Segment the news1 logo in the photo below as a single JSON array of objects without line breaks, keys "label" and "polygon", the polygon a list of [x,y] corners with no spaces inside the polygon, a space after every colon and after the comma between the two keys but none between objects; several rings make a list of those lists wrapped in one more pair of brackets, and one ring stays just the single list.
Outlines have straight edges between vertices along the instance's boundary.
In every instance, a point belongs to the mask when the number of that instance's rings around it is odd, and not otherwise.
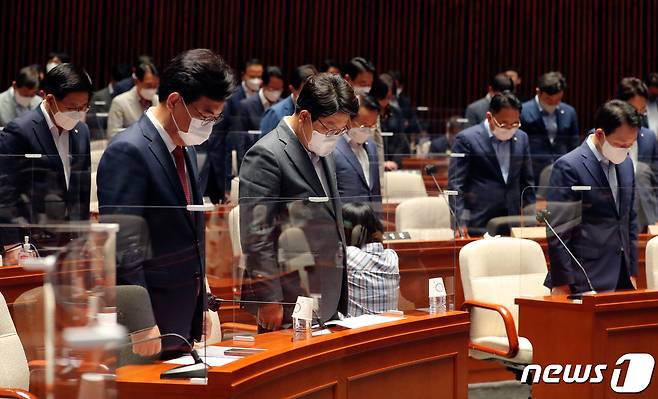
[{"label": "news1 logo", "polygon": [[[527,366],[523,371],[521,381],[528,384],[531,378],[533,384],[541,382],[548,384],[557,384],[561,382],[568,384],[599,384],[604,382],[604,374],[608,366],[604,364],[592,365],[568,364],[564,366],[556,364],[547,365],[543,370],[541,366],[534,364]],[[651,354],[643,353],[630,353],[619,357],[612,372],[610,387],[615,393],[641,393],[650,385],[655,364],[655,360]]]}]

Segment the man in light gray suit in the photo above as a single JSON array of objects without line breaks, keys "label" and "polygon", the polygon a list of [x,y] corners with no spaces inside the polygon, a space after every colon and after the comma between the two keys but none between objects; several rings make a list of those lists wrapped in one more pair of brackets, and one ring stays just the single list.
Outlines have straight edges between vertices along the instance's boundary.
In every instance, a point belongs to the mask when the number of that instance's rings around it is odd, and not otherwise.
[{"label": "man in light gray suit", "polygon": [[[335,174],[335,166],[331,154],[341,136],[347,132],[351,116],[358,114],[359,104],[351,86],[338,75],[324,73],[309,78],[297,98],[295,114],[282,119],[277,128],[256,142],[246,154],[240,170],[240,236],[246,263],[246,272],[242,292],[242,299],[272,302],[295,302],[297,295],[318,297],[317,316],[324,321],[337,317],[338,312],[347,314],[347,283],[344,230]],[[278,255],[282,236],[293,229],[308,243],[307,253],[311,259],[304,269],[308,277],[308,293],[304,291],[297,271],[286,271]],[[258,317],[259,331],[275,330],[290,321],[292,307],[269,303],[258,305]]]},{"label": "man in light gray suit", "polygon": [[35,109],[41,103],[42,98],[36,95],[39,88],[40,80],[38,71],[33,66],[29,66],[21,68],[10,88],[0,94],[0,127],[6,126],[9,122],[28,111]]},{"label": "man in light gray suit", "polygon": [[490,80],[488,88],[488,92],[486,96],[468,105],[465,111],[465,116],[469,121],[469,126],[477,125],[481,123],[486,119],[486,115],[489,110],[491,99],[494,95],[506,91],[514,91],[514,83],[505,73],[499,73]]}]

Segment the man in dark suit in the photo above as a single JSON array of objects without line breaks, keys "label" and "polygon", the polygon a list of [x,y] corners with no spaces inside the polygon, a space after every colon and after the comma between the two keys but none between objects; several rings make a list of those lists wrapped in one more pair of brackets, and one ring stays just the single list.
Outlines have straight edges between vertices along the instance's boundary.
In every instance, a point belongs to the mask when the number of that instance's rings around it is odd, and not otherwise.
[{"label": "man in dark suit", "polygon": [[338,142],[336,149],[333,153],[334,160],[336,167],[336,176],[338,192],[343,203],[350,202],[368,202],[372,203],[381,202],[381,194],[376,146],[372,140],[372,131],[376,125],[380,109],[379,103],[371,96],[367,95],[359,98],[360,104],[358,114],[351,118],[351,129]]},{"label": "man in dark suit", "polygon": [[129,65],[125,64],[112,65],[111,72],[111,76],[110,81],[107,86],[100,90],[94,92],[91,102],[91,112],[98,113],[108,113],[110,108],[114,94],[115,87],[119,81],[127,78],[131,78],[131,70]]},{"label": "man in dark suit", "polygon": [[470,126],[481,124],[486,119],[486,115],[489,110],[492,97],[496,94],[506,91],[512,92],[514,89],[514,85],[511,79],[505,73],[499,73],[490,80],[486,96],[468,105],[465,111],[465,116],[469,121]]},{"label": "man in dark suit", "polygon": [[260,60],[254,58],[246,61],[241,69],[241,83],[226,102],[224,106],[223,117],[219,122],[214,125],[211,136],[207,142],[197,147],[199,151],[207,154],[207,160],[201,173],[201,190],[210,197],[213,203],[218,203],[224,200],[227,184],[230,188],[230,181],[233,175],[231,153],[239,147],[242,133],[234,130],[239,121],[239,105],[242,100],[257,95],[262,83],[262,77],[264,70],[263,65]]},{"label": "man in dark suit", "polygon": [[288,87],[291,94],[286,98],[266,110],[261,120],[260,127],[262,137],[276,128],[283,117],[291,115],[295,112],[295,101],[303,85],[307,78],[317,73],[315,66],[311,64],[305,64],[294,69],[290,76],[290,83]]},{"label": "man in dark suit", "polygon": [[[340,200],[336,183],[334,162],[331,155],[341,135],[347,132],[351,116],[357,114],[359,106],[352,87],[338,75],[325,73],[310,77],[299,94],[295,114],[284,118],[276,129],[261,139],[247,152],[240,173],[240,232],[243,251],[246,258],[246,272],[242,298],[268,302],[295,301],[297,295],[312,295],[318,298],[318,317],[325,321],[347,311],[347,277],[345,269],[345,243]],[[305,293],[290,277],[298,272],[287,273],[278,260],[278,239],[292,226],[301,229],[313,260],[305,269],[308,274],[310,293]],[[282,324],[290,321],[292,308],[276,304],[263,304],[258,307],[258,323],[261,331],[278,329]]]},{"label": "man in dark suit", "polygon": [[[613,100],[601,106],[595,118],[595,131],[577,148],[557,160],[551,173],[550,186],[555,188],[548,192],[549,220],[566,246],[580,262],[586,271],[594,290],[598,292],[636,288],[637,264],[637,239],[638,229],[636,213],[633,206],[635,183],[632,159],[627,154],[636,140],[642,119],[631,105],[619,100]],[[545,285],[555,294],[565,294],[591,291],[586,276],[554,234],[548,234],[548,246],[551,267]],[[589,190],[574,191],[573,186],[590,186]]]},{"label": "man in dark suit", "polygon": [[[24,114],[10,123],[0,134],[0,198],[4,223],[23,223],[40,224],[89,219],[90,185],[90,137],[89,130],[83,121],[88,108],[93,89],[91,80],[82,68],[69,63],[57,65],[46,74],[41,86],[46,95],[44,101],[35,109]],[[19,230],[10,234],[3,232],[3,240],[5,245],[22,241]],[[39,156],[28,156],[28,154],[39,154]]]},{"label": "man in dark suit", "polygon": [[239,103],[238,110],[239,117],[235,119],[231,129],[232,132],[239,132],[236,137],[235,149],[237,152],[237,160],[238,172],[242,160],[247,150],[259,139],[262,134],[252,134],[260,129],[261,120],[265,111],[274,105],[279,102],[283,90],[284,84],[283,74],[278,66],[268,66],[263,75],[263,84],[256,95],[244,99]]},{"label": "man in dark suit", "polygon": [[[220,118],[225,100],[232,91],[232,74],[229,67],[220,56],[207,49],[188,50],[174,58],[161,76],[158,105],[149,109],[142,118],[111,142],[100,161],[97,180],[101,220],[124,222],[131,220],[126,215],[141,219],[146,224],[150,241],[150,249],[118,246],[116,284],[141,285],[149,291],[157,324],[154,334],[177,333],[189,339],[199,340],[203,332],[209,334],[209,317],[203,317],[207,306],[205,286],[205,226],[203,213],[187,211],[187,205],[203,204],[202,195],[197,184],[198,174],[194,147],[207,139],[214,123]],[[181,340],[163,339],[164,357],[186,349]],[[123,226],[120,231],[129,231],[131,226]]]},{"label": "man in dark suit", "polygon": [[[135,84],[134,80],[134,76],[132,74],[118,81],[113,87],[112,98],[117,96],[130,90]],[[134,73],[138,66],[144,64],[156,64],[151,56],[144,54],[137,57],[134,61],[132,68],[132,72]]]},{"label": "man in dark suit", "polygon": [[[483,234],[487,223],[490,219],[501,216],[519,215],[522,207],[535,203],[535,193],[532,187],[534,180],[529,151],[527,134],[519,129],[521,108],[521,102],[510,92],[503,92],[493,96],[485,121],[478,125],[465,129],[457,135],[452,150],[448,173],[449,177],[448,187],[458,192],[454,203],[455,213],[462,226],[468,226],[470,234]],[[458,153],[464,156],[453,156]]]},{"label": "man in dark suit", "polygon": [[552,164],[559,157],[574,149],[580,142],[576,110],[567,103],[561,102],[566,88],[566,81],[560,72],[549,72],[542,75],[538,80],[535,97],[523,104],[523,110],[521,116],[522,129],[528,134],[536,184],[539,185],[539,178],[543,169]]},{"label": "man in dark suit", "polygon": [[[641,127],[638,134],[637,140],[630,149],[629,154],[634,166],[636,182],[636,191],[635,206],[638,217],[638,225],[639,231],[645,231],[647,226],[658,222],[658,144],[654,132],[645,127]],[[630,104],[642,116],[646,115],[649,96],[648,88],[642,80],[634,77],[626,77],[620,83],[617,94],[617,98]]]}]

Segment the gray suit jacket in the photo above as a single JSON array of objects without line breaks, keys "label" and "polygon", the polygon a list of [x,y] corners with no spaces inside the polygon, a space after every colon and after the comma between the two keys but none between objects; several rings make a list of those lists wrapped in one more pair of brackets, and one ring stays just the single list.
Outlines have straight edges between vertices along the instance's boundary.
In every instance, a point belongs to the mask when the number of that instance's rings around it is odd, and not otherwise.
[{"label": "gray suit jacket", "polygon": [[[295,302],[297,295],[321,294],[318,316],[324,321],[331,319],[337,310],[346,315],[347,306],[347,281],[345,257],[345,242],[341,207],[335,175],[335,166],[331,156],[321,158],[329,191],[329,201],[323,202],[314,201],[309,197],[324,197],[325,193],[307,152],[283,119],[276,129],[256,142],[246,154],[240,170],[240,233],[243,252],[246,257],[246,274],[243,287],[243,299]],[[308,275],[308,293],[300,285],[298,271],[285,270],[285,265],[279,261],[280,235],[294,231],[303,233],[297,242],[307,239],[308,249],[302,255],[311,260],[304,270]],[[289,306],[284,306],[284,322],[288,320],[293,309]]]},{"label": "gray suit jacket", "polygon": [[[139,95],[135,86],[130,90],[115,97],[112,101],[108,115],[107,130],[108,138],[112,138],[121,130],[130,126],[139,120],[144,113],[139,100]],[[151,101],[152,107],[158,104],[158,98],[156,94]]]},{"label": "gray suit jacket", "polygon": [[465,116],[469,121],[469,126],[477,125],[483,122],[486,117],[486,113],[489,109],[490,103],[486,96],[468,105],[465,111]]},{"label": "gray suit jacket", "polygon": [[8,126],[9,122],[28,111],[37,108],[43,99],[38,96],[34,97],[28,108],[24,108],[16,103],[12,88],[10,87],[9,89],[1,93],[0,94],[0,127]]},{"label": "gray suit jacket", "polygon": [[109,90],[108,85],[102,89],[98,91],[94,92],[91,101],[91,107],[94,112],[99,113],[108,113],[112,102],[112,96]]}]

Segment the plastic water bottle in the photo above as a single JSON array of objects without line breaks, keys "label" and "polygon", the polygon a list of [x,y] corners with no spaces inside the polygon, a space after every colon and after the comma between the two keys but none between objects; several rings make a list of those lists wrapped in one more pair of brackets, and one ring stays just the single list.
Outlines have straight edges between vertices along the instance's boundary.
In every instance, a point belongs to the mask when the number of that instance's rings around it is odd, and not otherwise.
[{"label": "plastic water bottle", "polygon": [[302,319],[293,317],[293,334],[292,339],[293,341],[304,340],[308,339],[312,337],[312,327],[311,320]]},{"label": "plastic water bottle", "polygon": [[19,251],[18,256],[18,262],[19,266],[23,266],[25,260],[36,257],[35,256],[35,251],[31,249],[31,245],[29,241],[29,237],[25,235],[24,239],[24,243]]},{"label": "plastic water bottle", "polygon": [[442,313],[447,311],[446,300],[446,295],[444,294],[436,296],[429,298],[429,313],[432,314]]}]

